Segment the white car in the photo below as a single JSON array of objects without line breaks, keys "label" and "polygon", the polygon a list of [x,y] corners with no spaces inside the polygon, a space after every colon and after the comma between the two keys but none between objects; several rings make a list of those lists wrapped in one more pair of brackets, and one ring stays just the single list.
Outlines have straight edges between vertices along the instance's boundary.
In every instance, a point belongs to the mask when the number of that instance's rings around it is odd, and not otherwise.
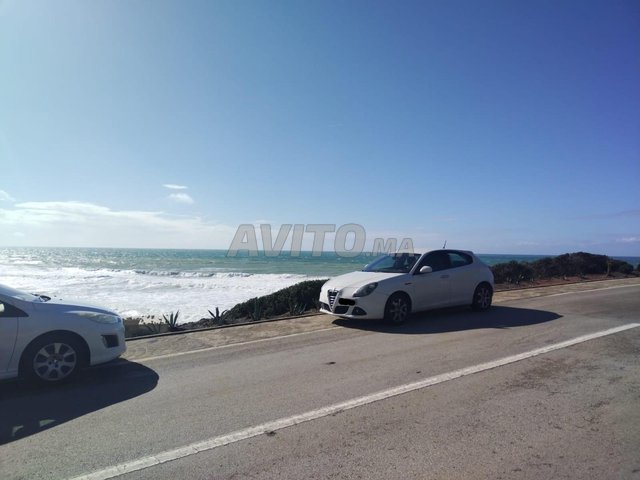
[{"label": "white car", "polygon": [[103,363],[118,357],[126,350],[123,320],[114,312],[94,306],[74,303],[68,303],[42,295],[35,295],[0,285],[0,379],[19,377],[40,383],[55,383],[70,379],[83,367]]},{"label": "white car", "polygon": [[490,268],[469,251],[443,249],[431,251],[424,254],[404,253],[385,255],[368,264],[363,270],[335,277],[326,282],[322,288],[319,300],[321,312],[352,319],[384,319],[394,323],[403,323],[413,312],[458,305],[469,305],[480,311],[490,309],[494,286],[493,275]]}]

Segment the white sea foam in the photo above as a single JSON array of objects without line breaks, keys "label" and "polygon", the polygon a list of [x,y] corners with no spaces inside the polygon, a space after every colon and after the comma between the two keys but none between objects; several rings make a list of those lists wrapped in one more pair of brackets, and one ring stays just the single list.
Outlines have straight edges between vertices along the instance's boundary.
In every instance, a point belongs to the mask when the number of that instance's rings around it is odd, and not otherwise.
[{"label": "white sea foam", "polygon": [[298,274],[251,274],[239,272],[193,272],[141,270],[87,269],[76,267],[48,267],[15,262],[0,269],[0,283],[35,293],[98,304],[114,310],[124,316],[158,315],[179,310],[181,321],[192,321],[208,316],[208,311],[218,307],[221,311],[254,297],[268,294],[312,277]]}]

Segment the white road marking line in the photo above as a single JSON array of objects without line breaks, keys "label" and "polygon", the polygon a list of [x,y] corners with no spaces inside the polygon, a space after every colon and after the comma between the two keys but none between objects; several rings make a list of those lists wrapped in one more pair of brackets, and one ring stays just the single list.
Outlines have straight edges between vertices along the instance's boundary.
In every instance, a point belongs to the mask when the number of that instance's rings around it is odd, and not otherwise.
[{"label": "white road marking line", "polygon": [[640,284],[631,284],[629,285],[622,285],[606,287],[596,288],[585,290],[569,292],[565,292],[547,295],[545,296],[551,297],[560,296],[575,293],[587,293],[591,292],[609,290],[623,288],[636,287],[640,287]]},{"label": "white road marking line", "polygon": [[496,360],[438,375],[415,382],[403,385],[300,414],[251,427],[175,449],[144,457],[87,474],[75,477],[70,480],[105,480],[151,467],[213,449],[234,443],[270,432],[282,429],[389,398],[417,390],[509,364],[602,337],[610,335],[634,328],[640,327],[640,323],[633,323],[577,337],[573,339]]},{"label": "white road marking line", "polygon": [[335,326],[322,329],[308,331],[259,339],[229,344],[207,347],[194,350],[185,351],[147,357],[137,359],[133,358],[129,360],[125,357],[124,359],[132,362],[142,362],[174,357],[198,353],[225,348],[248,345],[263,342],[280,339],[284,339],[308,334],[340,329],[342,327]]}]

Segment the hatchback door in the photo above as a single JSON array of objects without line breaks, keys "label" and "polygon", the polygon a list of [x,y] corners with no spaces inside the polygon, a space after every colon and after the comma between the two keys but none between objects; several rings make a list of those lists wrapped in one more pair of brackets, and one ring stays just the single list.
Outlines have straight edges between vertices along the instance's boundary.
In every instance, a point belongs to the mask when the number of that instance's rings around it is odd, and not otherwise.
[{"label": "hatchback door", "polygon": [[451,305],[462,305],[471,304],[474,291],[478,283],[478,269],[477,265],[473,263],[473,258],[464,252],[447,251],[450,263],[450,268],[446,272],[450,275],[451,291]]},{"label": "hatchback door", "polygon": [[412,280],[413,300],[412,311],[422,311],[447,305],[450,297],[450,285],[449,276],[444,272],[429,272],[431,273],[419,274],[414,275]]},{"label": "hatchback door", "polygon": [[[411,288],[413,292],[413,300],[412,311],[418,311],[425,310],[449,305],[451,301],[451,288],[450,277],[448,269],[449,265],[449,260],[445,253],[440,251],[435,251],[424,256],[420,261],[411,280]],[[426,266],[431,267],[432,271],[428,273],[419,273],[421,268]]]}]

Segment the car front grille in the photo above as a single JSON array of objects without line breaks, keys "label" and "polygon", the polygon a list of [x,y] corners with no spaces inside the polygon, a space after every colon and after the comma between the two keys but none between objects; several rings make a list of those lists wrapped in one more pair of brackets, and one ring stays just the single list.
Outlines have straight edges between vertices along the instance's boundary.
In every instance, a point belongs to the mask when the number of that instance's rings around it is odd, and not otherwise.
[{"label": "car front grille", "polygon": [[327,295],[328,293],[329,306],[330,304],[330,306],[332,310],[338,291],[336,290],[328,290]]}]

